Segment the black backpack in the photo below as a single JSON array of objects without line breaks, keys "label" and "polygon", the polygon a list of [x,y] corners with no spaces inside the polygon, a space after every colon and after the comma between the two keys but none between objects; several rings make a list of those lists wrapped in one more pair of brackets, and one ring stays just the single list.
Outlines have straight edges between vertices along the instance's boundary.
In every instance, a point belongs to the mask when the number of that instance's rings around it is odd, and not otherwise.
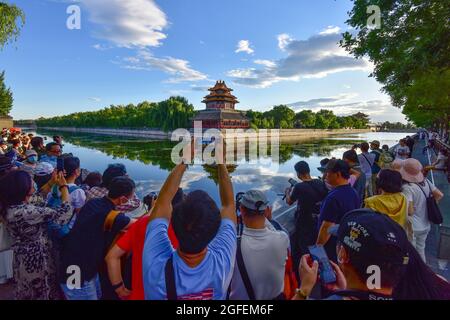
[{"label": "black backpack", "polygon": [[439,225],[443,223],[443,217],[439,207],[431,191],[431,187],[428,181],[429,180],[426,180],[428,185],[430,189],[430,194],[428,197],[422,187],[418,184],[416,185],[420,188],[424,195],[426,199],[427,210],[428,216],[429,221],[435,224]]}]

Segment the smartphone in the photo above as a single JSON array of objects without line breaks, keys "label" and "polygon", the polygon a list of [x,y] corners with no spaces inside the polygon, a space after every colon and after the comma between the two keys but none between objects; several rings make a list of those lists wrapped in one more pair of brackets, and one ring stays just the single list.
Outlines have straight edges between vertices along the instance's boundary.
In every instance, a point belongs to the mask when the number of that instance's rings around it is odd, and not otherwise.
[{"label": "smartphone", "polygon": [[319,264],[319,270],[320,278],[323,284],[330,284],[336,282],[336,276],[333,268],[331,264],[324,248],[322,245],[316,245],[310,246],[308,248],[313,261],[317,261]]},{"label": "smartphone", "polygon": [[293,188],[297,183],[298,182],[294,179],[292,178],[291,177],[288,181]]},{"label": "smartphone", "polygon": [[57,168],[56,166],[57,172],[61,172],[64,171],[64,159],[62,158],[58,158],[57,161]]}]

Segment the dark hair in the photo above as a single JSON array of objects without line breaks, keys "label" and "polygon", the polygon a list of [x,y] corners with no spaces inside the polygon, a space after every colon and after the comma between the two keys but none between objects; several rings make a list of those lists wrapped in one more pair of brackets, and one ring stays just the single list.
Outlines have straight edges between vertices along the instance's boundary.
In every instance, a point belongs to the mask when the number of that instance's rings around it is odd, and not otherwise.
[{"label": "dark hair", "polygon": [[385,169],[381,170],[376,180],[376,187],[377,189],[381,189],[386,192],[389,193],[398,193],[402,191],[403,180],[401,174],[397,171],[389,169]]},{"label": "dark hair", "polygon": [[91,188],[93,187],[100,186],[102,183],[102,175],[98,172],[92,172],[88,174],[83,182],[83,183],[87,185]]},{"label": "dark hair", "polygon": [[22,203],[29,194],[32,187],[32,181],[31,177],[27,172],[19,170],[14,170],[9,172],[4,176],[0,180],[0,215],[4,217],[8,208],[13,205],[17,205]]},{"label": "dark hair", "polygon": [[117,177],[113,179],[110,183],[109,188],[108,197],[114,199],[118,198],[122,196],[130,196],[135,188],[135,184],[134,181],[127,177],[121,176],[122,177]]},{"label": "dark hair", "polygon": [[407,243],[408,247],[409,262],[406,268],[406,271],[400,282],[396,285],[393,292],[393,296],[395,300],[450,300],[450,284],[436,275],[422,259],[411,243]]},{"label": "dark hair", "polygon": [[[371,259],[361,257],[358,253],[352,250],[347,250],[351,266],[353,267],[362,282],[366,283],[371,274],[367,272],[368,268],[373,265],[377,265],[380,269],[381,279],[381,287],[395,288],[402,279],[406,271],[406,265],[396,264],[390,262],[378,261],[375,258]],[[377,257],[382,256],[397,256],[401,253],[401,249],[393,245],[385,245],[377,248],[378,253],[373,255]]]},{"label": "dark hair", "polygon": [[340,173],[343,178],[345,179],[349,179],[350,177],[350,168],[348,164],[344,161],[339,159],[331,159],[327,165],[327,167],[326,171],[330,171],[334,173]]},{"label": "dark hair", "polygon": [[221,218],[219,209],[214,201],[206,192],[197,190],[189,193],[183,201],[174,208],[172,219],[172,225],[176,236],[179,241],[180,250],[185,253],[192,254],[198,253],[205,249],[218,232],[221,222]]},{"label": "dark hair", "polygon": [[368,143],[366,142],[364,142],[360,144],[360,149],[363,151],[368,151],[370,147]]},{"label": "dark hair", "polygon": [[34,150],[38,151],[40,148],[41,145],[42,147],[44,143],[44,139],[42,137],[36,136],[31,139],[31,144]]},{"label": "dark hair", "polygon": [[56,140],[61,138],[62,137],[58,135],[54,135],[53,138],[53,139],[56,143]]},{"label": "dark hair", "polygon": [[75,172],[76,170],[80,168],[80,159],[76,157],[69,157],[71,156],[64,158],[64,169],[66,173],[66,177],[68,177],[72,176]]},{"label": "dark hair", "polygon": [[45,147],[47,152],[51,151],[52,147],[57,146],[61,146],[57,143],[55,142],[51,142],[47,144],[46,145]]},{"label": "dark hair", "polygon": [[309,174],[310,172],[310,168],[307,162],[303,161],[299,161],[301,162],[297,162],[294,167],[296,172],[301,175],[304,174]]},{"label": "dark hair", "polygon": [[102,186],[108,188],[109,190],[109,186],[112,180],[117,177],[125,176],[127,173],[125,166],[122,164],[110,164],[106,170],[104,172],[102,178]]},{"label": "dark hair", "polygon": [[21,141],[18,139],[13,139],[12,141],[11,139],[11,143],[13,147],[14,147],[20,144]]},{"label": "dark hair", "polygon": [[343,159],[345,159],[354,163],[359,163],[358,157],[356,151],[354,150],[347,150],[349,151],[345,151],[343,155]]},{"label": "dark hair", "polygon": [[34,181],[36,184],[39,191],[45,184],[46,184],[51,180],[52,174],[48,174],[48,175],[41,176],[35,175],[34,177]]}]

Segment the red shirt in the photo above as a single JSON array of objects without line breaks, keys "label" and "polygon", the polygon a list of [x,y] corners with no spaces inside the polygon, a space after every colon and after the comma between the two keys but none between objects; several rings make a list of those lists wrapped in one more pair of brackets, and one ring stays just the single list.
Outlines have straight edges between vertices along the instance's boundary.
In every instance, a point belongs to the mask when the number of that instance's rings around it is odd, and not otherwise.
[{"label": "red shirt", "polygon": [[[116,241],[116,245],[118,245],[120,249],[132,253],[132,287],[131,294],[127,300],[144,300],[145,298],[144,294],[142,262],[142,255],[144,247],[146,232],[149,219],[149,216],[145,216],[136,221],[122,237]],[[168,235],[173,247],[176,249],[178,246],[178,240],[177,240],[171,224],[169,224]]]}]

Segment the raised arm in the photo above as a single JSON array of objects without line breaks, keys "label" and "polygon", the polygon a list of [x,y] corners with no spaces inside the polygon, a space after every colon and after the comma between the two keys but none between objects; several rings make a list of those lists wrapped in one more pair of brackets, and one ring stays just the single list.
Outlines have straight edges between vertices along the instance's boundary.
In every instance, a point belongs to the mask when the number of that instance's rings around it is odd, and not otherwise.
[{"label": "raised arm", "polygon": [[237,221],[235,209],[235,202],[233,189],[230,177],[227,169],[225,164],[218,164],[219,189],[222,207],[221,212],[222,219],[231,219],[236,225]]},{"label": "raised arm", "polygon": [[183,175],[187,168],[187,165],[183,164],[178,164],[172,171],[161,189],[157,199],[151,215],[150,220],[151,221],[158,218],[164,218],[170,220],[172,215],[172,201],[174,197],[177,192],[182,179]]}]

